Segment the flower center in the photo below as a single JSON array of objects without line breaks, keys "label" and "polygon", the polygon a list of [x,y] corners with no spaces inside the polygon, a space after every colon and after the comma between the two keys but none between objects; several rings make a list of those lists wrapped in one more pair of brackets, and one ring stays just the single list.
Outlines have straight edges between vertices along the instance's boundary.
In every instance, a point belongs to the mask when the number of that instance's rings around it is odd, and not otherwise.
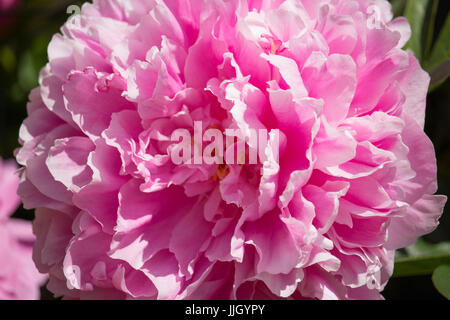
[{"label": "flower center", "polygon": [[225,164],[220,164],[222,165],[219,165],[217,170],[213,177],[211,178],[215,181],[222,181],[230,172],[230,171],[229,167]]},{"label": "flower center", "polygon": [[263,35],[260,37],[266,40],[260,40],[260,46],[265,50],[271,53],[272,54],[278,54],[282,53],[282,52],[287,49],[283,46],[283,42],[270,35],[265,34],[267,35]]}]

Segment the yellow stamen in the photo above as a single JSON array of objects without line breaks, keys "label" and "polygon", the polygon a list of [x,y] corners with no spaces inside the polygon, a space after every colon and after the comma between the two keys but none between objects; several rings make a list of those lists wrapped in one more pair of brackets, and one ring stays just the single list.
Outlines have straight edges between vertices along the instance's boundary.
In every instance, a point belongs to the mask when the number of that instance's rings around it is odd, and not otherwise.
[{"label": "yellow stamen", "polygon": [[229,167],[223,164],[221,166],[220,164],[216,172],[212,178],[214,181],[218,181],[216,180],[222,181],[230,172],[230,171]]}]

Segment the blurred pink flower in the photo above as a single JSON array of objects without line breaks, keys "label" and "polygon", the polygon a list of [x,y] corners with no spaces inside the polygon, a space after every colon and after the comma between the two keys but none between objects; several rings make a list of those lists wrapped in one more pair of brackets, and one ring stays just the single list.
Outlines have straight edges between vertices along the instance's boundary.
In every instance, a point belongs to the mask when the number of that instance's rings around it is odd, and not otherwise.
[{"label": "blurred pink flower", "polygon": [[20,5],[21,1],[22,0],[0,0],[0,37],[7,33],[11,31],[11,25],[13,24],[17,17],[15,11],[16,8]]},{"label": "blurred pink flower", "polygon": [[6,12],[11,9],[17,6],[20,2],[20,0],[0,0],[0,12]]},{"label": "blurred pink flower", "polygon": [[40,287],[45,277],[37,271],[32,259],[32,250],[35,239],[32,233],[32,226],[30,222],[22,220],[9,218],[9,217],[19,205],[19,198],[16,193],[19,182],[19,178],[16,173],[17,167],[13,162],[3,162],[0,158],[0,258],[1,262],[0,273],[0,300],[30,300],[39,299],[40,295]]},{"label": "blurred pink flower", "polygon": [[[49,62],[40,75],[40,86],[31,92],[27,118],[20,131],[21,148],[16,157],[24,167],[19,192],[26,208],[37,208],[34,228],[37,238],[34,254],[39,271],[50,274],[48,288],[60,297],[87,299],[105,298],[170,299],[260,299],[264,298],[377,299],[392,273],[394,250],[413,243],[418,237],[435,229],[447,198],[436,195],[436,167],[433,147],[423,130],[428,77],[411,53],[400,50],[411,34],[406,18],[393,19],[389,3],[384,0],[337,1],[325,0],[220,0],[190,1],[94,0],[93,4],[84,4],[81,14],[71,18],[49,44]],[[202,121],[204,128],[240,128],[247,143],[250,129],[267,129],[269,142],[260,165],[203,165],[174,164],[169,158],[175,144],[169,139],[176,129],[185,129],[192,134],[194,121]],[[280,130],[280,161],[275,161],[274,129]]]}]

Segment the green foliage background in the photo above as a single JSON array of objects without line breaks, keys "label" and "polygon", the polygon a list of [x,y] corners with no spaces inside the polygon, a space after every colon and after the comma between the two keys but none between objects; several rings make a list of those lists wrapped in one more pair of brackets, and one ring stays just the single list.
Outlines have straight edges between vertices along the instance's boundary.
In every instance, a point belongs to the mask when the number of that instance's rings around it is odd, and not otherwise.
[{"label": "green foliage background", "polygon": [[[57,33],[68,17],[66,10],[71,5],[81,5],[84,1],[50,0],[22,0],[20,5],[10,13],[0,15],[0,154],[4,159],[13,158],[13,150],[19,146],[17,140],[20,124],[26,116],[26,107],[28,92],[37,85],[39,71],[47,61],[47,46],[53,34]],[[428,98],[425,130],[433,142],[436,150],[438,169],[439,194],[450,195],[450,81],[448,77],[450,73],[450,0],[391,0],[395,16],[407,16],[413,32],[411,39],[406,46],[413,51],[425,70],[429,72],[432,79]],[[450,298],[450,205],[447,205],[437,230],[421,239],[413,246],[399,251],[396,256],[394,275],[383,293],[387,299],[441,299]],[[33,218],[33,212],[19,208],[14,217],[30,220]],[[52,299],[51,294],[42,288],[42,299]]]}]

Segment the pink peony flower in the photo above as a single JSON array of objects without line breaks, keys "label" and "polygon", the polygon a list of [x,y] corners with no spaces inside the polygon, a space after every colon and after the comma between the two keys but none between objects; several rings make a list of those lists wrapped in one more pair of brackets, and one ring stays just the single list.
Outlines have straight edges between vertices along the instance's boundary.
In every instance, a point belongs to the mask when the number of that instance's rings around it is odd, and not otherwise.
[{"label": "pink peony flower", "polygon": [[[36,208],[34,258],[39,270],[50,275],[48,287],[58,297],[88,299],[260,299],[264,298],[377,299],[392,273],[394,250],[410,244],[435,228],[447,198],[436,195],[436,167],[433,147],[423,130],[428,77],[411,53],[400,50],[411,34],[406,18],[393,19],[389,3],[384,0],[284,0],[191,0],[94,0],[93,4],[84,4],[81,14],[71,18],[49,44],[49,62],[40,75],[40,87],[31,92],[27,118],[20,131],[21,148],[16,159],[24,166],[19,191],[26,208]],[[251,129],[267,129],[268,142],[258,164],[174,164],[170,156],[176,145],[171,135],[181,128],[192,134],[197,120],[206,128],[240,129],[248,150],[255,148],[248,140]],[[279,151],[274,137],[279,129]]]},{"label": "pink peony flower", "polygon": [[30,222],[16,219],[8,218],[18,206],[20,200],[16,193],[19,182],[19,178],[16,174],[17,166],[12,162],[3,162],[0,157],[0,259],[1,263],[0,272],[0,300],[32,300],[39,299],[40,293],[40,287],[45,277],[37,271],[32,259],[32,253],[33,243],[35,239],[32,233],[32,226]]}]

